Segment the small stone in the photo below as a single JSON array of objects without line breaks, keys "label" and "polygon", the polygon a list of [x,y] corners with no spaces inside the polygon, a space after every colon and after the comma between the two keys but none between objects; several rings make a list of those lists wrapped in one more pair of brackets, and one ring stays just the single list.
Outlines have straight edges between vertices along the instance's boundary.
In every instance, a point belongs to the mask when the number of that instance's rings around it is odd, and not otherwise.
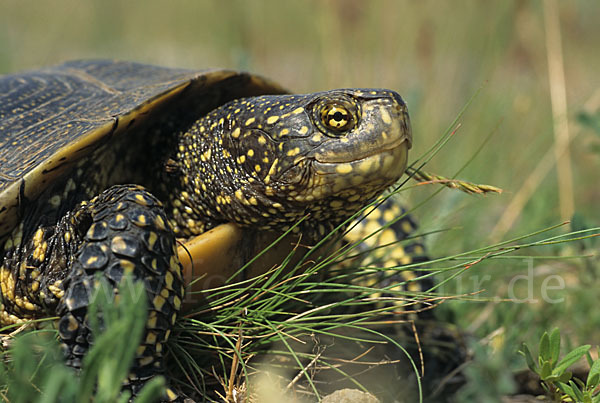
[{"label": "small stone", "polygon": [[356,389],[340,389],[328,395],[322,399],[322,403],[381,403],[377,398],[370,394]]}]

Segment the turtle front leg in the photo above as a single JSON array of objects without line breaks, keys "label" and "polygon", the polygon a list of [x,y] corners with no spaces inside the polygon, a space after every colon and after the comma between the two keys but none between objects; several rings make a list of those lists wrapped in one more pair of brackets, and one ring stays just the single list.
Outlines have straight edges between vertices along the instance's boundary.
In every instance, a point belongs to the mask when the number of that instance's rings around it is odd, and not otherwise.
[{"label": "turtle front leg", "polygon": [[[369,275],[359,277],[355,283],[365,286],[391,290],[387,292],[372,293],[371,297],[387,297],[396,298],[403,293],[414,293],[426,291],[433,287],[434,283],[430,277],[424,278],[418,278],[424,274],[423,270],[416,272],[401,269],[402,266],[429,261],[422,239],[414,236],[418,225],[394,199],[390,198],[377,207],[369,209],[351,225],[351,230],[345,235],[344,240],[348,243],[357,243],[356,252],[360,255],[351,263],[353,267],[369,267],[378,270]],[[405,301],[410,309],[414,309],[415,305]],[[405,303],[398,301],[400,310]]]},{"label": "turtle front leg", "polygon": [[[96,277],[99,273],[115,291],[125,275],[129,275],[135,280],[144,282],[147,294],[149,311],[144,335],[138,347],[127,385],[135,395],[148,379],[162,372],[164,347],[181,306],[184,290],[181,268],[177,255],[174,235],[160,202],[143,188],[131,185],[112,186],[92,200],[80,203],[74,210],[68,213],[54,227],[40,227],[31,239],[5,256],[2,268],[2,289],[4,300],[2,318],[4,323],[46,315],[59,315],[58,327],[69,365],[78,369],[92,342],[88,318],[88,308],[95,294],[98,282]],[[170,392],[170,398],[176,397]]]}]

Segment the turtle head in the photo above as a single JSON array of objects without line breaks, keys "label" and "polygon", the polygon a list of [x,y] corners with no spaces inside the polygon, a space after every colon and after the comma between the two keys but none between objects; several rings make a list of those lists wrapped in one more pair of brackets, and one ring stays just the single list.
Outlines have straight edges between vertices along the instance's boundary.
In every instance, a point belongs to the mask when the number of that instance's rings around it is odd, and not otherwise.
[{"label": "turtle head", "polygon": [[205,117],[196,132],[207,133],[196,146],[195,158],[203,163],[196,169],[198,181],[194,186],[207,188],[206,181],[211,178],[210,188],[217,192],[213,208],[223,214],[222,222],[230,220],[259,227],[284,229],[308,213],[319,222],[337,223],[351,215],[400,178],[406,167],[408,150],[411,146],[411,131],[406,105],[397,93],[387,90],[365,89],[343,89],[304,95],[264,96],[238,99],[218,108]]}]

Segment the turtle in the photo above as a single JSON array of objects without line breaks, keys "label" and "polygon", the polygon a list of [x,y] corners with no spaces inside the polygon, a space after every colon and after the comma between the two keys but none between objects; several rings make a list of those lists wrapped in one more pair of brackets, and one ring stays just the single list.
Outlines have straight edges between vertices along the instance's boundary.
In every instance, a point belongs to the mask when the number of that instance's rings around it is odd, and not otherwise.
[{"label": "turtle", "polygon": [[[233,271],[272,238],[288,232],[302,235],[303,244],[315,243],[393,185],[404,173],[413,138],[406,104],[397,92],[385,89],[339,89],[307,94],[292,94],[278,84],[254,74],[220,69],[198,71],[111,60],[78,60],[55,66],[0,77],[0,284],[1,288],[0,325],[7,326],[46,316],[58,316],[57,326],[68,364],[78,369],[93,340],[88,324],[87,311],[100,277],[116,288],[128,276],[144,283],[149,303],[146,327],[126,386],[135,394],[151,377],[164,372],[164,348],[182,306],[190,268],[222,275],[224,270]],[[185,254],[177,244],[179,239],[186,240]],[[168,389],[166,399],[178,398]]]}]

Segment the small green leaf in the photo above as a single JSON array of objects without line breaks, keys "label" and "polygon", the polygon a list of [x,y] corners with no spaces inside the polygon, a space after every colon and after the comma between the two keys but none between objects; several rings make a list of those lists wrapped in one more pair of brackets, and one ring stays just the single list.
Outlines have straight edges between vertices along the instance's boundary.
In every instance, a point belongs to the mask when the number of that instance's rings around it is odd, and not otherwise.
[{"label": "small green leaf", "polygon": [[519,353],[523,355],[526,361],[528,368],[532,371],[539,374],[537,367],[534,361],[530,351],[528,347],[525,343],[523,343],[520,350],[519,349]]},{"label": "small green leaf", "polygon": [[558,360],[560,351],[560,342],[561,340],[559,328],[555,328],[550,335],[549,340],[549,344],[551,360],[552,365],[556,364]]},{"label": "small green leaf", "polygon": [[584,398],[583,394],[580,390],[578,386],[571,380],[570,379],[569,383],[575,395],[576,401],[581,402],[583,402]]},{"label": "small green leaf", "polygon": [[544,361],[542,364],[540,372],[540,377],[542,380],[546,380],[551,374],[552,376],[552,366],[550,362],[548,361]]},{"label": "small green leaf", "polygon": [[585,388],[586,387],[584,382],[578,378],[573,378],[573,381],[578,385],[579,389],[580,387],[583,391]]},{"label": "small green leaf", "polygon": [[597,360],[593,362],[590,369],[588,374],[586,386],[589,388],[596,388],[600,382],[600,359],[597,359]]},{"label": "small green leaf", "polygon": [[556,385],[561,392],[572,398],[575,398],[575,395],[571,387],[564,383],[560,383],[560,382],[556,384]]},{"label": "small green leaf", "polygon": [[572,376],[572,372],[568,371],[566,371],[559,376],[559,381],[565,383],[566,383],[570,380]]},{"label": "small green leaf", "polygon": [[559,374],[563,373],[566,369],[579,360],[591,347],[590,345],[585,345],[576,348],[570,352],[558,363],[554,369],[553,374]]},{"label": "small green leaf", "polygon": [[[591,368],[594,362],[593,357],[592,359],[590,352],[589,354],[589,350],[586,354],[586,359],[588,363],[588,364]],[[597,345],[597,349],[599,352],[600,350],[598,350],[598,346]]]},{"label": "small green leaf", "polygon": [[545,331],[540,340],[539,347],[539,352],[540,364],[542,364],[542,361],[550,361],[551,358],[550,353],[550,343],[549,336],[547,332],[546,333]]},{"label": "small green leaf", "polygon": [[586,387],[590,389],[594,389],[597,387],[598,387],[600,379],[600,374],[596,373],[596,374],[590,376],[588,373],[587,383],[586,381]]}]

